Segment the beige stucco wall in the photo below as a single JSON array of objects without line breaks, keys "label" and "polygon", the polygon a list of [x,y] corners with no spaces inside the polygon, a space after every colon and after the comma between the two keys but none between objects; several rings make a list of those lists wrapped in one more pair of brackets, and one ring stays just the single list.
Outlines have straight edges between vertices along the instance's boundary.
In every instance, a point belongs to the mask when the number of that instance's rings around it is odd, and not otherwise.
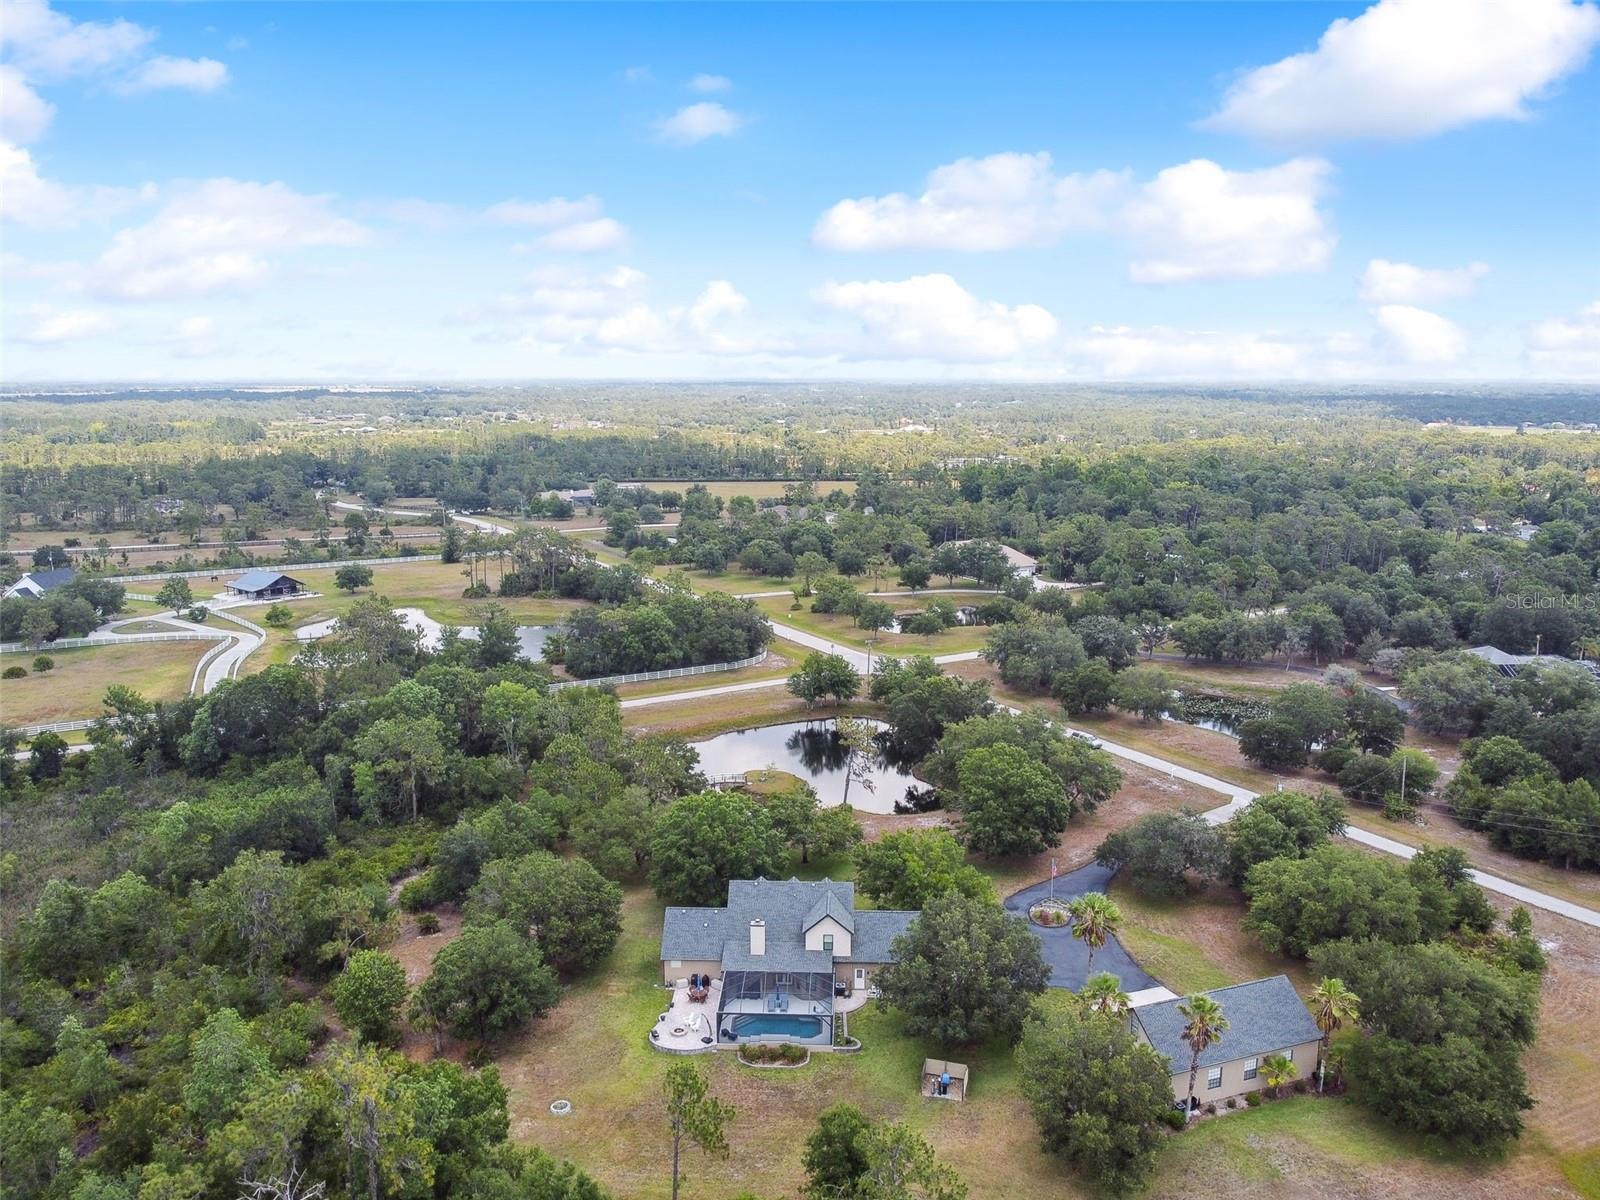
[{"label": "beige stucco wall", "polygon": [[[1195,1084],[1195,1097],[1200,1106],[1265,1088],[1265,1082],[1260,1069],[1260,1061],[1271,1056],[1271,1052],[1259,1056],[1256,1078],[1245,1080],[1244,1073],[1249,1058],[1231,1060],[1222,1064],[1222,1082],[1219,1088],[1207,1088],[1208,1067],[1202,1066],[1197,1074]],[[1292,1048],[1292,1057],[1298,1071],[1296,1079],[1309,1079],[1313,1077],[1318,1059],[1319,1042],[1313,1041]],[[1189,1072],[1185,1069],[1172,1074],[1173,1097],[1175,1101],[1182,1101],[1188,1096]],[[1291,1048],[1285,1048],[1282,1053],[1288,1054]]]},{"label": "beige stucco wall", "polygon": [[836,958],[850,956],[852,944],[852,934],[831,917],[825,917],[805,932],[805,945],[808,950],[820,952],[823,948],[823,939],[825,935],[832,934],[834,938],[833,952]]},{"label": "beige stucco wall", "polygon": [[664,982],[670,985],[681,979],[685,979],[691,974],[709,974],[715,978],[721,975],[721,961],[691,960],[662,960]]}]

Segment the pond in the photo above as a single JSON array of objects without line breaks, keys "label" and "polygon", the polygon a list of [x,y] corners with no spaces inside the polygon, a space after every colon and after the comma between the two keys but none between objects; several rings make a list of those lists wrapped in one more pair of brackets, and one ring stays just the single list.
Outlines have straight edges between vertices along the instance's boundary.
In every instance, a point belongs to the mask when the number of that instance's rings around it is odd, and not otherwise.
[{"label": "pond", "polygon": [[[817,793],[822,806],[842,804],[845,793],[844,753],[830,723],[815,721],[784,723],[726,733],[691,745],[699,754],[701,770],[709,776],[740,774],[770,767],[788,772],[806,781]],[[870,790],[859,778],[850,784],[849,797],[852,808],[871,813],[893,813],[895,802],[903,799],[907,788],[919,782],[907,766],[890,763],[879,751],[871,765]],[[876,731],[887,727],[881,722],[868,722]]]},{"label": "pond", "polygon": [[[394,610],[409,625],[420,633],[423,647],[429,650],[437,649],[443,626],[417,608],[403,607]],[[559,626],[537,626],[525,625],[516,627],[522,656],[533,662],[542,661],[544,644],[550,636],[559,631]],[[302,641],[316,640],[330,633],[337,619],[330,619],[300,627],[295,630],[296,639]],[[474,640],[478,635],[478,628],[469,626],[461,629],[463,639]]]}]

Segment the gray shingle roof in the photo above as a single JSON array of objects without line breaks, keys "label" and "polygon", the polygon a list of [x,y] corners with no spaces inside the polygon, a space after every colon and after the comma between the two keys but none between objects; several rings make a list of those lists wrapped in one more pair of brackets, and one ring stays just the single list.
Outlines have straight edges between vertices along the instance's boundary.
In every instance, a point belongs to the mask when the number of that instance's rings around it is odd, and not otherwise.
[{"label": "gray shingle roof", "polygon": [[[863,910],[854,909],[854,887],[849,881],[731,880],[727,908],[668,907],[664,916],[661,949],[661,960],[720,961],[726,970],[830,971],[833,955],[804,948],[804,931],[823,915],[831,915],[853,931],[851,955],[838,960],[856,963],[890,962],[889,945],[918,916],[916,912]],[[757,957],[749,953],[749,922],[758,917],[765,921],[766,953]]]},{"label": "gray shingle roof", "polygon": [[32,581],[43,593],[47,593],[72,581],[77,575],[76,569],[71,567],[61,567],[47,570],[38,570],[27,572],[24,578]]},{"label": "gray shingle roof", "polygon": [[280,572],[266,569],[252,569],[233,581],[229,586],[240,590],[251,591],[259,590],[270,586],[280,579],[287,578],[298,586],[301,582]]},{"label": "gray shingle roof", "polygon": [[817,900],[805,917],[802,926],[803,930],[808,930],[826,917],[831,917],[845,929],[853,931],[855,926],[853,910],[841,902],[837,894],[830,890]]},{"label": "gray shingle roof", "polygon": [[[1245,1058],[1266,1056],[1321,1038],[1312,1016],[1286,976],[1280,975],[1204,993],[1217,1001],[1230,1027],[1200,1055],[1199,1066],[1208,1067]],[[1182,1036],[1186,1021],[1177,1008],[1185,1001],[1180,999],[1147,1005],[1133,1010],[1133,1017],[1139,1024],[1155,1050],[1170,1059],[1174,1073],[1188,1071],[1192,1052]]]}]

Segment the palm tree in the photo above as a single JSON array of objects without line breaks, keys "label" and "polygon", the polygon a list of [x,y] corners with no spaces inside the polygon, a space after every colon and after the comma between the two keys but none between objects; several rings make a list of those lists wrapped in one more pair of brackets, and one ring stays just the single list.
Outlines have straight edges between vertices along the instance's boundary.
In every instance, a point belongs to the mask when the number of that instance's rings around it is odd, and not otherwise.
[{"label": "palm tree", "polygon": [[1093,952],[1105,945],[1120,923],[1122,915],[1115,903],[1102,893],[1090,892],[1077,897],[1068,904],[1067,910],[1073,920],[1072,935],[1084,943],[1088,951],[1087,968],[1092,971]]},{"label": "palm tree", "polygon": [[1298,1072],[1295,1063],[1285,1055],[1275,1054],[1263,1059],[1261,1065],[1262,1074],[1267,1087],[1274,1097],[1278,1095],[1282,1086],[1295,1078]]},{"label": "palm tree", "polygon": [[1222,1040],[1222,1034],[1230,1027],[1220,1004],[1211,997],[1203,994],[1197,994],[1189,997],[1178,1006],[1178,1012],[1186,1021],[1181,1037],[1190,1046],[1192,1053],[1188,1090],[1188,1111],[1191,1115],[1195,1106],[1194,1095],[1200,1057],[1209,1046]]},{"label": "palm tree", "polygon": [[1359,1019],[1360,997],[1346,986],[1341,979],[1325,976],[1311,992],[1310,1001],[1315,1023],[1321,1032],[1322,1055],[1319,1061],[1318,1090],[1322,1090],[1325,1079],[1325,1064],[1330,1038],[1347,1021],[1353,1022]]},{"label": "palm tree", "polygon": [[1120,981],[1113,973],[1101,971],[1090,976],[1079,993],[1092,1011],[1121,1018],[1127,1014],[1131,1006],[1130,997],[1121,990]]}]

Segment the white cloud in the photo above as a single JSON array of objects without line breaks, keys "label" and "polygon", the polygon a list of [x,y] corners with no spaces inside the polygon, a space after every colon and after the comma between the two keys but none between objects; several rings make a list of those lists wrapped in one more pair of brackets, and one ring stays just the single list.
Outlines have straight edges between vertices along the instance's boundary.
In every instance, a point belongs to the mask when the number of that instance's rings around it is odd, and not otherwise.
[{"label": "white cloud", "polygon": [[1484,119],[1522,119],[1528,115],[1525,104],[1580,67],[1600,35],[1600,8],[1568,0],[1382,0],[1357,17],[1333,21],[1314,49],[1245,73],[1229,89],[1219,110],[1201,126],[1282,142],[1321,141],[1362,137],[1397,139],[1427,136]]},{"label": "white cloud", "polygon": [[1283,379],[1349,375],[1366,350],[1359,339],[1340,334],[1316,337],[1268,331],[1234,331],[1200,330],[1165,327],[1093,326],[1083,334],[1065,338],[1064,350],[1073,372],[1109,379],[1208,379],[1231,378]]},{"label": "white cloud", "polygon": [[163,340],[171,344],[179,357],[190,358],[213,357],[219,350],[216,322],[210,316],[199,315],[180,319]]},{"label": "white cloud", "polygon": [[1551,318],[1538,323],[1528,332],[1526,349],[1529,360],[1541,373],[1568,376],[1600,378],[1600,300],[1584,306],[1574,317]]},{"label": "white cloud", "polygon": [[114,21],[78,22],[51,10],[46,0],[3,0],[0,4],[0,42],[9,52],[11,58],[29,78],[56,79],[114,67],[139,54],[154,37],[154,33],[119,17]]},{"label": "white cloud", "polygon": [[9,64],[0,65],[0,136],[16,144],[29,144],[39,139],[47,128],[55,112],[54,106],[40,97],[17,68]]},{"label": "white cloud", "polygon": [[1004,152],[977,159],[968,157],[937,168],[928,175],[923,193],[915,198],[903,193],[843,200],[824,213],[812,232],[813,243],[832,250],[951,249],[969,251],[1003,250],[1051,243],[1067,233],[1104,227],[1126,189],[1128,174],[1106,171],[1058,176],[1053,173],[1050,154]]},{"label": "white cloud", "polygon": [[272,271],[267,255],[314,247],[359,245],[368,238],[364,227],[334,212],[330,197],[299,194],[281,183],[258,183],[223,178],[206,181],[176,194],[148,223],[120,231],[89,272],[89,287],[98,293],[115,299],[145,301],[244,290],[261,285]]},{"label": "white cloud", "polygon": [[484,212],[488,219],[500,224],[535,227],[550,227],[594,219],[600,216],[603,206],[599,197],[591,195],[572,200],[560,196],[541,201],[509,200],[492,205]]},{"label": "white cloud", "polygon": [[661,140],[672,144],[691,145],[711,137],[731,135],[744,125],[746,119],[719,103],[707,101],[686,106],[659,122],[657,128]]},{"label": "white cloud", "polygon": [[979,362],[1013,358],[1039,349],[1057,336],[1057,319],[1042,307],[1026,304],[1012,307],[975,297],[948,274],[929,274],[898,281],[866,281],[825,284],[814,292],[814,299],[831,310],[858,318],[864,337],[854,357],[931,359],[938,361]]},{"label": "white cloud", "polygon": [[538,239],[536,243],[537,248],[556,251],[587,253],[607,251],[620,248],[627,243],[627,229],[621,224],[608,216],[596,220],[581,222],[559,228]]},{"label": "white cloud", "polygon": [[176,89],[200,92],[210,92],[224,85],[229,79],[228,67],[222,62],[208,58],[193,59],[165,56],[159,56],[145,61],[118,85],[118,90],[126,94],[134,94],[166,89]]},{"label": "white cloud", "polygon": [[1409,305],[1390,304],[1380,306],[1374,313],[1383,342],[1393,355],[1403,362],[1411,364],[1449,364],[1460,358],[1466,350],[1466,341],[1462,332],[1453,322],[1435,313]]},{"label": "white cloud", "polygon": [[691,90],[702,93],[717,93],[730,90],[732,86],[731,80],[725,76],[714,74],[701,73],[694,76],[690,81],[688,86]]},{"label": "white cloud", "polygon": [[1460,268],[1436,269],[1418,267],[1411,264],[1380,259],[1372,259],[1362,275],[1359,291],[1360,299],[1369,303],[1425,304],[1473,295],[1478,282],[1490,270],[1486,263],[1476,262]]},{"label": "white cloud", "polygon": [[155,195],[151,185],[138,189],[66,185],[47,179],[40,175],[30,153],[26,149],[0,140],[0,221],[28,227],[70,227],[83,221],[116,213]]},{"label": "white cloud", "polygon": [[1130,265],[1130,278],[1140,283],[1169,283],[1213,279],[1256,278],[1279,273],[1319,269],[1325,265],[1336,242],[1317,205],[1331,167],[1324,160],[1300,157],[1278,166],[1252,171],[1228,171],[1210,160],[1198,159],[1163,170],[1141,189],[1122,216],[1140,254]]},{"label": "white cloud", "polygon": [[947,249],[976,252],[1049,245],[1069,234],[1110,231],[1131,239],[1140,256],[1129,268],[1135,282],[1157,283],[1219,278],[1247,278],[1324,266],[1335,241],[1316,205],[1330,168],[1323,160],[1306,158],[1255,171],[1230,171],[1204,158],[1169,168],[1138,188],[1127,171],[1056,175],[1048,153],[1006,153],[948,163],[931,172],[920,196],[899,193],[841,201],[822,215],[811,235],[815,245],[840,250]]},{"label": "white cloud", "polygon": [[12,335],[12,340],[35,345],[50,345],[87,340],[112,332],[120,326],[111,314],[92,310],[55,310],[47,306],[36,306],[32,309],[33,323],[26,331]]},{"label": "white cloud", "polygon": [[624,80],[631,84],[640,84],[652,82],[654,78],[653,72],[649,66],[639,65],[625,68],[622,73]]}]

